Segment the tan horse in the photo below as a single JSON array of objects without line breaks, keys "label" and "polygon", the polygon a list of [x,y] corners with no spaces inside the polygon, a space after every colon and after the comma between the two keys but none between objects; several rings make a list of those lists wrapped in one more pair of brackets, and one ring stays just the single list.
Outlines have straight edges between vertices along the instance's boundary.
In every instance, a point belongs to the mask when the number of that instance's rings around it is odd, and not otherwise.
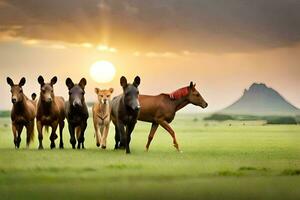
[{"label": "tan horse", "polygon": [[11,95],[12,93],[11,100],[13,104],[13,105],[11,113],[12,127],[12,132],[13,132],[15,148],[19,148],[20,146],[21,138],[21,134],[24,126],[26,127],[27,135],[26,143],[27,147],[28,148],[31,141],[33,141],[34,137],[34,121],[36,114],[36,104],[35,97],[36,99],[36,94],[32,93],[32,98],[33,100],[28,99],[24,93],[23,92],[22,86],[24,86],[26,82],[26,80],[24,77],[20,80],[19,84],[14,84],[13,80],[11,78],[7,77],[7,83],[10,85],[11,89]]},{"label": "tan horse", "polygon": [[98,98],[98,102],[95,103],[92,110],[93,112],[93,119],[95,132],[96,140],[96,144],[99,148],[100,145],[102,149],[106,149],[106,143],[109,130],[109,127],[111,120],[110,116],[111,112],[111,96],[113,92],[113,87],[108,90],[100,90],[99,88],[95,88],[95,93],[97,94]]},{"label": "tan horse", "polygon": [[159,125],[163,127],[170,134],[173,139],[173,143],[175,148],[179,151],[179,147],[174,130],[169,125],[173,120],[177,111],[189,104],[191,104],[205,108],[209,105],[207,103],[196,89],[194,84],[191,81],[190,86],[182,88],[170,94],[161,94],[156,96],[140,95],[139,100],[141,107],[140,113],[138,119],[138,120],[152,123],[151,130],[148,137],[148,141],[146,146],[146,150],[148,150],[151,142]]},{"label": "tan horse", "polygon": [[63,98],[55,96],[53,86],[57,81],[57,77],[52,78],[50,83],[45,83],[43,77],[39,75],[38,81],[41,87],[40,96],[37,108],[37,124],[39,143],[39,149],[43,149],[43,143],[42,145],[43,135],[43,127],[47,128],[50,126],[52,130],[50,137],[51,143],[50,147],[51,149],[55,148],[55,141],[58,137],[56,133],[57,128],[59,125],[60,133],[60,143],[59,147],[63,149],[63,139],[62,135],[64,126],[65,112],[65,103]]}]

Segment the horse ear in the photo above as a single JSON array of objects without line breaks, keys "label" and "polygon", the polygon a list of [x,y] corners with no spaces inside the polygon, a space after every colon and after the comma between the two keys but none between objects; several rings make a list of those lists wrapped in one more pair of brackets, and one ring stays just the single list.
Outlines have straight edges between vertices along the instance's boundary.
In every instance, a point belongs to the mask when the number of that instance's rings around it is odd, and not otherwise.
[{"label": "horse ear", "polygon": [[110,93],[113,93],[114,90],[115,89],[111,88],[109,89]]},{"label": "horse ear", "polygon": [[87,83],[86,79],[84,78],[82,78],[79,83],[79,86],[84,89]]},{"label": "horse ear", "polygon": [[141,80],[139,76],[136,76],[134,80],[133,86],[134,85],[136,87],[138,87],[140,84]]},{"label": "horse ear", "polygon": [[192,81],[190,83],[190,87],[189,85],[190,89],[192,89],[194,85]]},{"label": "horse ear", "polygon": [[44,78],[41,76],[39,76],[38,79],[39,84],[42,86],[46,83],[44,83]]},{"label": "horse ear", "polygon": [[192,82],[190,82],[190,87],[189,85],[190,90],[195,91],[195,86],[197,85]]},{"label": "horse ear", "polygon": [[25,85],[26,81],[27,80],[23,77],[20,81],[18,85],[21,87]]},{"label": "horse ear", "polygon": [[10,86],[14,86],[13,80],[9,77],[7,77],[7,82]]},{"label": "horse ear", "polygon": [[74,84],[72,80],[70,79],[72,78],[67,78],[66,81],[66,86],[67,86],[69,90],[74,87]]},{"label": "horse ear", "polygon": [[50,84],[53,85],[57,83],[57,77],[55,75],[51,80]]},{"label": "horse ear", "polygon": [[100,91],[100,89],[99,88],[95,88],[95,90],[94,90],[97,95]]},{"label": "horse ear", "polygon": [[120,79],[120,85],[124,88],[126,88],[128,84],[127,85],[127,81],[126,77],[122,76]]}]

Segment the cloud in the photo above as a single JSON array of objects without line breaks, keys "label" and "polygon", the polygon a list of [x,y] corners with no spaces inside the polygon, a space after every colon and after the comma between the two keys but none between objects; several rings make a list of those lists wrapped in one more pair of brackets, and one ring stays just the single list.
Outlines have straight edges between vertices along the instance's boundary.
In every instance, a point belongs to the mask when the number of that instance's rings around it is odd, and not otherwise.
[{"label": "cloud", "polygon": [[[137,50],[147,52],[166,52],[171,50],[175,52],[194,52],[201,51],[224,52],[240,52],[261,50],[296,45],[300,40],[300,1],[290,0],[253,0],[249,1],[237,0],[163,0],[142,1],[138,0],[110,1],[106,0],[53,0],[49,1],[31,0],[0,0],[0,40],[6,39],[17,38],[40,40],[51,40],[77,44],[89,43],[96,46],[101,43],[123,50]],[[12,29],[15,25],[20,28]]]}]

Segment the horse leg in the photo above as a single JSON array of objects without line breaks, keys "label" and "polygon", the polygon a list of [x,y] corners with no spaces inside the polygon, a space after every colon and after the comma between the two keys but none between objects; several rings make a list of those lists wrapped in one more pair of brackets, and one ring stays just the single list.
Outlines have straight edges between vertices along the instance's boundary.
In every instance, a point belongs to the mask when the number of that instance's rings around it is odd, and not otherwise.
[{"label": "horse leg", "polygon": [[28,149],[29,147],[29,145],[32,139],[33,139],[34,125],[34,121],[30,121],[28,125],[26,127],[27,132],[26,145]]},{"label": "horse leg", "polygon": [[136,123],[136,122],[132,123],[131,123],[127,126],[126,131],[125,144],[126,150],[126,154],[130,154],[130,147],[131,135],[135,127]]},{"label": "horse leg", "polygon": [[37,121],[38,136],[39,141],[39,145],[38,149],[43,149],[43,143],[42,145],[43,135],[43,126],[41,122],[42,121]]},{"label": "horse leg", "polygon": [[50,148],[52,149],[55,148],[55,141],[57,138],[56,130],[57,130],[58,125],[58,121],[54,121],[56,122],[53,122],[51,126],[52,130],[51,134],[49,139],[51,140]]},{"label": "horse leg", "polygon": [[102,149],[106,149],[107,136],[108,136],[109,129],[109,125],[105,125],[104,128],[102,137],[101,141],[102,139],[102,143],[101,147]]},{"label": "horse leg", "polygon": [[81,131],[78,141],[78,147],[76,148],[80,149],[80,143],[83,150],[84,149],[85,149],[84,145],[84,141],[85,141],[84,135],[87,125],[87,123],[85,122],[83,122],[80,127],[80,131]]},{"label": "horse leg", "polygon": [[65,124],[64,120],[63,122],[62,120],[59,124],[60,137],[60,141],[59,148],[62,149],[64,148],[63,137],[63,131]]},{"label": "horse leg", "polygon": [[157,129],[159,125],[156,123],[152,123],[151,129],[148,137],[148,141],[146,145],[146,151],[150,150],[149,149],[149,147],[154,136]]},{"label": "horse leg", "polygon": [[127,141],[126,137],[125,126],[123,123],[119,122],[118,123],[118,129],[120,140],[118,148],[120,149],[124,149],[126,145],[126,139]]},{"label": "horse leg", "polygon": [[73,149],[75,149],[76,142],[75,135],[75,127],[70,123],[69,122],[68,127],[70,135],[70,142],[71,144]]},{"label": "horse leg", "polygon": [[17,128],[17,148],[21,147],[20,146],[21,140],[21,134],[24,126],[22,125],[18,125]]},{"label": "horse leg", "polygon": [[161,121],[159,124],[167,131],[168,131],[171,136],[173,139],[173,143],[175,148],[179,151],[179,146],[176,139],[175,133],[174,131],[166,121]]},{"label": "horse leg", "polygon": [[120,132],[118,127],[116,123],[115,125],[115,150],[118,149],[119,149],[120,137]]},{"label": "horse leg", "polygon": [[17,148],[17,131],[16,124],[14,123],[12,123],[12,130],[14,139],[14,143],[16,150]]}]

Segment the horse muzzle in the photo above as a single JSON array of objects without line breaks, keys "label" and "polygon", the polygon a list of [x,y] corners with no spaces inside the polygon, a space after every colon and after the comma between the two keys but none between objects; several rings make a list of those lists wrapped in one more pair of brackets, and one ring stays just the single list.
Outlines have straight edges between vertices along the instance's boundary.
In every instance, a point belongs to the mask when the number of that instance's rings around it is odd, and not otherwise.
[{"label": "horse muzzle", "polygon": [[203,102],[201,106],[203,109],[208,107],[208,103],[207,102],[204,102],[204,104]]},{"label": "horse muzzle", "polygon": [[17,102],[17,99],[16,98],[12,98],[11,102],[14,104],[18,103]]}]

